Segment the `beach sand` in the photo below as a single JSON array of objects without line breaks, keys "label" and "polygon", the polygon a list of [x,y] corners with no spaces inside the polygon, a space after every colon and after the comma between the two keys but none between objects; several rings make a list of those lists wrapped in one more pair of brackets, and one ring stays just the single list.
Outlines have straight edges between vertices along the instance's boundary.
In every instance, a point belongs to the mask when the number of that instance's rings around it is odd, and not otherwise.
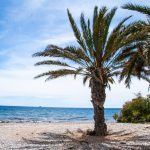
[{"label": "beach sand", "polygon": [[0,149],[5,150],[14,149],[29,150],[108,150],[117,149],[115,150],[133,149],[150,150],[150,124],[137,124],[117,123],[107,123],[108,127],[108,135],[105,137],[97,137],[87,136],[84,132],[88,129],[93,129],[93,123],[0,123]]}]

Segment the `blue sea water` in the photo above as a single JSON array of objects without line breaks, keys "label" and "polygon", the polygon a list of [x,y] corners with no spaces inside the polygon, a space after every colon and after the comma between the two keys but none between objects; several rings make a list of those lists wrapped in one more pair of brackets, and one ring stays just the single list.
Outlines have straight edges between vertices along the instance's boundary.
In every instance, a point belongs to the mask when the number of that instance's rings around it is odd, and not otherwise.
[{"label": "blue sea water", "polygon": [[[88,122],[93,121],[93,109],[91,108],[60,108],[42,107],[31,107],[13,106],[0,106],[0,121],[1,123],[8,122],[18,122],[16,123],[25,122],[86,122],[84,121]],[[120,112],[120,108],[106,108],[105,111],[105,118],[106,122],[114,122],[114,120],[112,116],[116,113],[118,113]]]}]

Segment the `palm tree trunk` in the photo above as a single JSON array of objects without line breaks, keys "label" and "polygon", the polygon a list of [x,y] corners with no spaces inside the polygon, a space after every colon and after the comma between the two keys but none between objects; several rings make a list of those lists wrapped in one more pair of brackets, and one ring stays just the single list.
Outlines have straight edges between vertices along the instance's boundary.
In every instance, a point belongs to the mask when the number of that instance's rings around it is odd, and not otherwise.
[{"label": "palm tree trunk", "polygon": [[[148,50],[147,62],[149,70],[150,70],[150,47]],[[150,42],[149,41],[149,43],[150,43]]]},{"label": "palm tree trunk", "polygon": [[94,122],[95,120],[94,131],[95,135],[100,136],[102,136],[106,135],[107,131],[107,126],[105,122],[104,113],[104,104],[106,95],[105,92],[105,86],[103,85],[98,81],[94,79],[91,79],[91,92],[92,96],[91,94],[92,99],[91,101],[93,105],[94,111]]},{"label": "palm tree trunk", "polygon": [[150,71],[150,40],[148,40],[144,47],[144,51],[145,53],[143,57],[144,62],[146,59],[146,63]]}]

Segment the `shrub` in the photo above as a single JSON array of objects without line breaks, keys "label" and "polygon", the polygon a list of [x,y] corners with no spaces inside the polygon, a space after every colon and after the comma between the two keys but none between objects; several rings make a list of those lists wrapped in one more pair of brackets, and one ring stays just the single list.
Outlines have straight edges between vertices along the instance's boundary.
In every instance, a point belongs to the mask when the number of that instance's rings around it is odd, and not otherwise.
[{"label": "shrub", "polygon": [[114,119],[117,120],[119,116],[116,112],[113,116]]},{"label": "shrub", "polygon": [[120,114],[116,114],[113,116],[116,121],[119,122],[137,123],[150,122],[150,97],[145,98],[143,97],[139,94],[138,95],[138,96],[130,101],[129,101],[124,104]]}]

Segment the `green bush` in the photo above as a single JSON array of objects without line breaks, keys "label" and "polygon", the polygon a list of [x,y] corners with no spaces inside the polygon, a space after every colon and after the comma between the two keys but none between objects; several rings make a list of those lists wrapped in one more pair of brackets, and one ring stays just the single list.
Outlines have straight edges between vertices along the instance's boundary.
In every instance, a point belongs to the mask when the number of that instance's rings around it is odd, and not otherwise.
[{"label": "green bush", "polygon": [[150,122],[150,97],[145,98],[143,97],[139,94],[138,95],[136,98],[132,99],[132,101],[127,102],[124,104],[120,114],[116,114],[113,116],[116,121],[119,122],[137,123],[139,123]]}]

